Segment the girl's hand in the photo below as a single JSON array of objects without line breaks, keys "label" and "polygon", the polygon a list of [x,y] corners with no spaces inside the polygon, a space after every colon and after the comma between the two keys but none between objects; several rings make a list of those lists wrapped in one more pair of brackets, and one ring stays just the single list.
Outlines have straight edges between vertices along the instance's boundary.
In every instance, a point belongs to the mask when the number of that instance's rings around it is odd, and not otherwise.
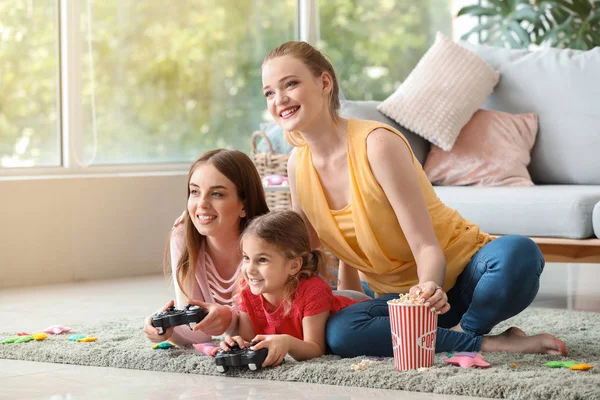
[{"label": "girl's hand", "polygon": [[[151,342],[158,343],[168,340],[172,336],[174,329],[174,327],[167,328],[164,334],[160,335],[158,329],[153,326],[152,321],[152,316],[148,316],[144,321],[144,332],[146,336]],[[166,311],[170,307],[174,305],[174,301],[171,300],[161,309],[156,312]]]},{"label": "girl's hand", "polygon": [[210,335],[215,336],[223,334],[227,329],[231,323],[232,319],[232,310],[230,307],[213,303],[209,303],[193,300],[189,300],[189,304],[203,307],[207,309],[208,313],[203,320],[194,326],[193,330],[196,331],[200,330]]},{"label": "girl's hand", "polygon": [[229,351],[236,344],[241,348],[246,348],[250,346],[250,342],[245,341],[241,336],[235,336],[233,337],[229,335],[226,335],[224,340],[220,342],[220,348],[226,351]]},{"label": "girl's hand", "polygon": [[177,228],[179,225],[183,224],[185,216],[187,211],[184,211],[175,221],[173,225],[173,229]]},{"label": "girl's hand", "polygon": [[290,343],[290,336],[285,334],[278,334],[274,335],[257,335],[251,342],[258,343],[253,346],[254,350],[258,350],[264,348],[268,348],[268,355],[262,365],[264,367],[272,365],[276,366],[282,363],[285,356],[289,351]]},{"label": "girl's hand", "polygon": [[420,297],[425,305],[432,308],[430,309],[438,314],[443,314],[449,311],[450,307],[446,293],[443,290],[435,281],[426,281],[412,287],[409,292],[411,295]]}]

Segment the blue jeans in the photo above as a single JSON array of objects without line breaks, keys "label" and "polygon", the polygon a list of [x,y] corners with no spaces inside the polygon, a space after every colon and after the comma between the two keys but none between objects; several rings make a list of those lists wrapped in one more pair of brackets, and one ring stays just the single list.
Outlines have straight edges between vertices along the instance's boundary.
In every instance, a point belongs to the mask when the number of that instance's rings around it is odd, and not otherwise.
[{"label": "blue jeans", "polygon": [[[451,308],[449,312],[439,316],[435,352],[468,351],[480,352],[482,336],[490,332],[495,325],[523,311],[534,300],[539,288],[539,279],[545,263],[538,246],[530,239],[523,236],[511,235],[498,238],[487,244],[474,255],[464,270],[459,276],[455,285],[447,294]],[[384,296],[352,305],[339,311],[328,320],[326,331],[327,344],[331,352],[343,357],[370,356],[393,356],[390,326],[387,301],[399,295],[389,294]],[[447,329],[459,324],[464,332],[458,332]]]},{"label": "blue jeans", "polygon": [[363,290],[365,294],[366,295],[372,298],[375,298],[375,296],[374,292],[368,285],[366,281],[361,281],[361,283]]}]

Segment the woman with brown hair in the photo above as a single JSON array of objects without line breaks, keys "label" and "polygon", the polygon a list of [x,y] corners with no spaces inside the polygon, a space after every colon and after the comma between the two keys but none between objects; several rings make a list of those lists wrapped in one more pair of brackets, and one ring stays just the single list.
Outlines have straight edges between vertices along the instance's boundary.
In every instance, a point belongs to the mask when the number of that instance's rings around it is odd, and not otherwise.
[{"label": "woman with brown hair", "polygon": [[170,265],[175,291],[175,301],[170,301],[163,310],[175,304],[182,309],[187,303],[208,308],[208,315],[191,330],[186,326],[168,328],[161,336],[151,322],[151,317],[146,317],[143,330],[150,341],[157,342],[168,340],[176,344],[185,345],[210,341],[212,335],[235,332],[237,325],[237,311],[233,309],[233,293],[242,257],[238,244],[240,235],[248,223],[255,217],[269,212],[259,174],[249,157],[240,151],[234,150],[217,149],[204,153],[191,167],[188,177],[187,208],[182,217],[182,224],[176,224],[170,236],[170,243],[165,252],[165,273]]}]

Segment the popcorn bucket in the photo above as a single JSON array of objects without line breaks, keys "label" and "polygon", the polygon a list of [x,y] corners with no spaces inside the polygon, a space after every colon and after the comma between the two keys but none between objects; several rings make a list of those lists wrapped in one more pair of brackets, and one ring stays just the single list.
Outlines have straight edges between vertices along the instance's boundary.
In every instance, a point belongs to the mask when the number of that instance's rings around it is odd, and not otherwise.
[{"label": "popcorn bucket", "polygon": [[394,358],[396,370],[404,371],[432,367],[434,360],[438,315],[430,310],[430,307],[420,304],[399,304],[388,301]]}]

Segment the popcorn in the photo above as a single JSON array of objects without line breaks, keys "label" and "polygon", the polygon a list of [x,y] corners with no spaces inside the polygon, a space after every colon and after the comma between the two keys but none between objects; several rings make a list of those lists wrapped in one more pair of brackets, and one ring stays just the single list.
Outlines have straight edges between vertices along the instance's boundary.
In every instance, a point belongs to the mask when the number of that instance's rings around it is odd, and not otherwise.
[{"label": "popcorn", "polygon": [[422,301],[418,295],[412,295],[408,293],[404,293],[406,294],[401,294],[398,299],[394,299],[389,301],[389,303],[394,304],[405,304],[418,305],[422,304]]},{"label": "popcorn", "polygon": [[352,364],[350,368],[355,371],[364,370],[369,366],[375,363],[375,361],[364,359],[366,360],[364,360],[357,364]]}]

